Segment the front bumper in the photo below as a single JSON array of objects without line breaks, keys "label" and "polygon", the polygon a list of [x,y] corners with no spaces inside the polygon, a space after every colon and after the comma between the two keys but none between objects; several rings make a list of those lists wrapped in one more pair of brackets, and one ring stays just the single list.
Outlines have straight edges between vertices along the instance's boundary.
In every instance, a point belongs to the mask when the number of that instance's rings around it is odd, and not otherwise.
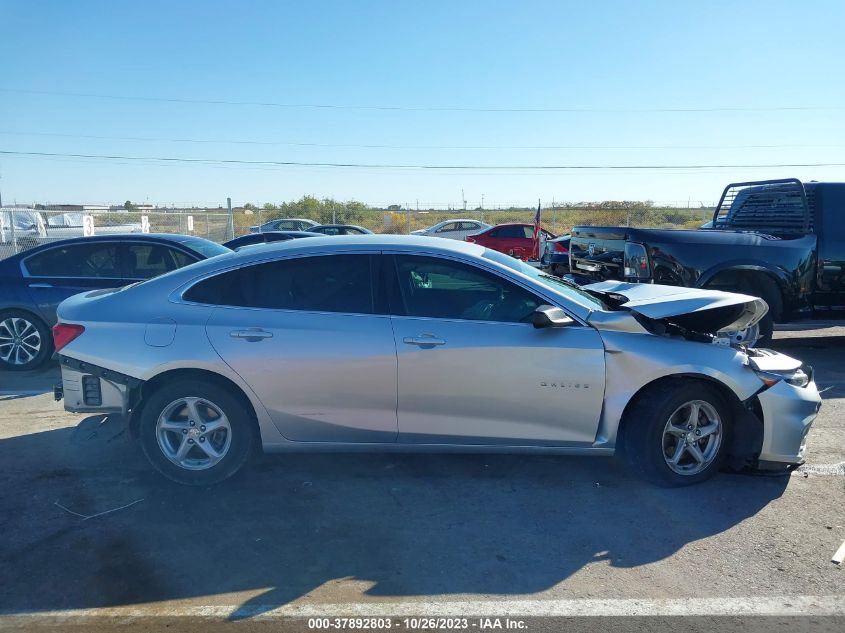
[{"label": "front bumper", "polygon": [[127,414],[131,390],[141,384],[140,380],[73,359],[60,356],[62,383],[54,387],[54,396],[57,400],[64,398],[64,410],[75,413],[118,413]]},{"label": "front bumper", "polygon": [[762,448],[758,460],[762,462],[774,462],[790,464],[799,464],[803,462],[806,445],[806,437],[817,415],[821,405],[821,399],[816,384],[812,381],[805,387],[796,387],[782,381],[757,394],[764,421]]}]

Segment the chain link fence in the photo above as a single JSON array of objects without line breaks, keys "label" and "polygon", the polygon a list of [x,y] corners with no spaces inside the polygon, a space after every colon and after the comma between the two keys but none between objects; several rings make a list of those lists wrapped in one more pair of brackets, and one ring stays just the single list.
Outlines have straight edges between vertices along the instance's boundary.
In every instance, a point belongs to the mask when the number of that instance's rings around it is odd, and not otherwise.
[{"label": "chain link fence", "polygon": [[232,238],[232,224],[230,215],[227,211],[198,209],[182,210],[174,209],[138,212],[134,211],[54,211],[29,208],[2,208],[0,212],[0,259],[28,250],[36,246],[70,238],[98,235],[156,233],[186,234],[206,238],[219,243]]},{"label": "chain link fence", "polygon": [[[139,233],[172,233],[193,235],[220,242],[254,231],[271,220],[286,218],[299,218],[321,223],[352,224],[362,226],[376,233],[406,234],[447,220],[474,219],[492,225],[514,222],[533,224],[536,208],[462,209],[415,209],[399,207],[374,208],[357,203],[351,206],[338,205],[328,208],[314,208],[286,205],[282,208],[234,208],[230,214],[227,209],[157,209],[149,211],[102,210],[60,211],[18,207],[0,209],[0,259],[43,244],[69,238],[97,235]],[[664,228],[695,228],[712,219],[712,207],[690,208],[656,207],[646,205],[610,206],[604,205],[564,205],[541,208],[541,225],[556,235],[566,234],[575,225],[630,226]]]},{"label": "chain link fence", "polygon": [[[506,223],[533,223],[537,208],[476,209],[472,210],[395,208],[381,209],[343,208],[317,211],[306,208],[292,208],[288,206],[283,210],[256,209],[244,211],[239,209],[234,216],[235,235],[240,235],[250,231],[249,226],[259,226],[275,219],[286,218],[301,218],[323,223],[353,224],[364,227],[376,233],[406,234],[447,220],[466,219],[479,220],[491,225]],[[583,206],[561,206],[541,208],[541,223],[544,228],[557,235],[568,233],[574,225],[651,227],[658,228],[697,228],[712,219],[714,207],[683,208],[640,206],[623,207]]]}]

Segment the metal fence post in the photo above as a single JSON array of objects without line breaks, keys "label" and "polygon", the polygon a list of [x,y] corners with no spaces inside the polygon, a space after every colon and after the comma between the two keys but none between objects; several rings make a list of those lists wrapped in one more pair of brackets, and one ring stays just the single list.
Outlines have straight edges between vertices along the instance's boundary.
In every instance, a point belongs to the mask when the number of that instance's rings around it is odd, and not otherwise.
[{"label": "metal fence post", "polygon": [[228,218],[228,222],[229,226],[228,229],[229,239],[234,239],[234,222],[233,211],[230,197],[227,197]]},{"label": "metal fence post", "polygon": [[12,209],[9,214],[10,216],[10,229],[12,244],[13,254],[17,254],[17,246],[15,228],[15,224],[14,209]]}]

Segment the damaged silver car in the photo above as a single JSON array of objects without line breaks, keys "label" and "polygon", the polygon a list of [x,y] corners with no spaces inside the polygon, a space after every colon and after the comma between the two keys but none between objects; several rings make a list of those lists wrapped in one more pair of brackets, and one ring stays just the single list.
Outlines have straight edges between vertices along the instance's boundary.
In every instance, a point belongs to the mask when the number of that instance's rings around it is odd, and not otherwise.
[{"label": "damaged silver car", "polygon": [[466,243],[428,238],[373,235],[308,239],[269,244],[222,255],[127,288],[76,295],[60,304],[54,336],[61,363],[63,383],[55,389],[68,411],[122,414],[153,466],[170,479],[187,484],[211,484],[235,474],[258,446],[265,451],[340,451],[503,452],[610,455],[620,452],[637,472],[660,485],[686,485],[702,481],[723,468],[783,468],[803,462],[806,435],[821,405],[810,367],[775,351],[744,348],[724,333],[753,326],[768,309],[761,299],[716,291],[610,282],[579,288],[503,254]]}]

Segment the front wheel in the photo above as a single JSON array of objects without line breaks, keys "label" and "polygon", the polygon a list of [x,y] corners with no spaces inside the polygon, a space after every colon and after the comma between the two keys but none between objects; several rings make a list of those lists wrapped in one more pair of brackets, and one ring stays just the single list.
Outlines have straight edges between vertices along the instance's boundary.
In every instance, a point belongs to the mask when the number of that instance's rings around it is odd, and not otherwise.
[{"label": "front wheel", "polygon": [[229,391],[214,383],[200,380],[178,380],[155,391],[144,404],[139,423],[140,438],[145,455],[156,469],[171,480],[187,485],[208,485],[217,483],[234,475],[248,459],[255,439],[254,425],[241,400]]},{"label": "front wheel", "polygon": [[716,389],[712,385],[697,380],[677,379],[662,382],[640,395],[624,416],[622,442],[625,456],[631,467],[650,481],[663,486],[684,486],[701,482],[716,474],[724,462],[732,429],[730,408]]}]

